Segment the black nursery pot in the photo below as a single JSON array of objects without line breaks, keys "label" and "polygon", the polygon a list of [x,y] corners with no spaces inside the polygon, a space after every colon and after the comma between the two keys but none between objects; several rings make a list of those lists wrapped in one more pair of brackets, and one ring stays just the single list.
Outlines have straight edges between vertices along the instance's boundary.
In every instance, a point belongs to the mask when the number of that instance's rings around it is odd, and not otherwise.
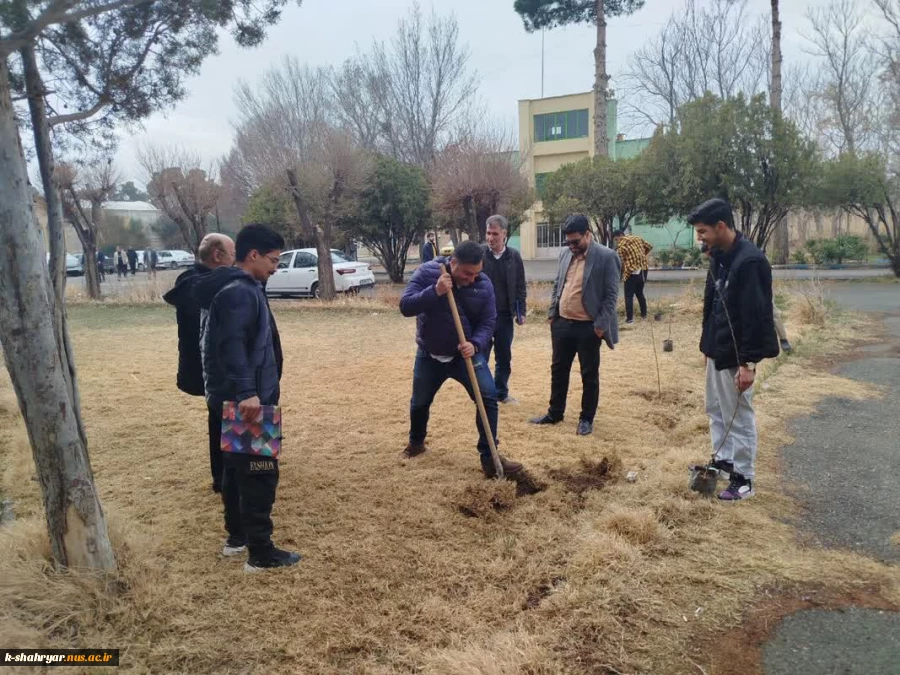
[{"label": "black nursery pot", "polygon": [[666,352],[673,352],[674,348],[674,344],[672,339],[667,339],[663,341],[663,351]]}]

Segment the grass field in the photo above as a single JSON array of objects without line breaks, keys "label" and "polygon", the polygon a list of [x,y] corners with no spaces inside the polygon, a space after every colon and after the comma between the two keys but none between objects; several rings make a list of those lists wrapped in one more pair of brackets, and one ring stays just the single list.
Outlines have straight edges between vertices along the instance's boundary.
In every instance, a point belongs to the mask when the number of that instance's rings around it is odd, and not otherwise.
[{"label": "grass field", "polygon": [[[531,317],[514,342],[512,392],[523,405],[501,409],[501,451],[525,464],[547,489],[520,499],[481,477],[475,446],[474,407],[459,386],[450,381],[438,396],[432,413],[428,454],[406,463],[397,458],[406,440],[416,322],[402,318],[385,297],[324,307],[313,302],[280,302],[276,309],[287,361],[282,383],[286,444],[274,517],[276,543],[305,554],[300,567],[247,576],[239,562],[218,556],[224,536],[218,499],[210,490],[204,405],[174,387],[177,352],[173,312],[160,305],[74,305],[70,311],[92,462],[122,568],[113,583],[48,568],[39,493],[28,448],[8,382],[0,384],[2,495],[14,501],[17,521],[0,529],[0,643],[19,646],[119,647],[128,672],[524,675],[616,673],[749,673],[754,666],[709,649],[773,589],[826,588],[837,594],[868,594],[886,604],[900,603],[899,571],[853,554],[805,546],[790,523],[798,507],[782,492],[776,449],[789,440],[785,422],[835,390],[848,397],[869,397],[878,393],[811,367],[820,354],[838,350],[860,327],[849,317],[823,319],[801,295],[784,294],[796,355],[764,365],[757,397],[761,440],[757,498],[739,506],[707,502],[687,490],[688,464],[709,456],[696,295],[665,301],[675,321],[641,323],[623,330],[617,350],[602,352],[601,403],[593,437],[574,436],[581,385],[574,375],[567,422],[549,429],[528,426],[527,418],[545,411],[549,394],[550,335],[540,316]],[[659,354],[659,382],[653,351],[671,333],[676,351]],[[610,475],[594,481],[589,468],[607,458]],[[629,470],[639,474],[634,483],[623,480]]]}]

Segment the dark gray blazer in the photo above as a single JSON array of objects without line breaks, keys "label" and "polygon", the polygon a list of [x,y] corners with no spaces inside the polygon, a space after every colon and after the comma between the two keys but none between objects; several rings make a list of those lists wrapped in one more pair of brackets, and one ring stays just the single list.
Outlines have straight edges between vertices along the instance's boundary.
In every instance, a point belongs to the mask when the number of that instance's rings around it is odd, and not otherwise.
[{"label": "dark gray blazer", "polygon": [[[611,350],[618,341],[618,326],[617,303],[621,270],[621,262],[617,253],[605,246],[592,242],[586,256],[583,283],[583,303],[586,311],[593,318],[594,327],[604,330],[603,339]],[[560,255],[557,277],[553,289],[548,317],[552,319],[559,318],[559,300],[562,295],[567,273],[573,256],[570,249],[566,248]]]}]

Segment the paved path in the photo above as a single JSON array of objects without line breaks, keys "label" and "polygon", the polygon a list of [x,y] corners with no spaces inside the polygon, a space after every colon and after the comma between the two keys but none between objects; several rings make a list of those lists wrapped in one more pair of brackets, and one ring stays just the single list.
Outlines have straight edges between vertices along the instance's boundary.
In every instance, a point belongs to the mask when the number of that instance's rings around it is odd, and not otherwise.
[{"label": "paved path", "polygon": [[765,647],[763,653],[763,665],[766,675],[895,675],[900,672],[900,615],[884,611],[850,608],[844,611],[805,610],[786,618],[776,630],[773,638]]},{"label": "paved path", "polygon": [[[862,357],[837,367],[836,373],[885,388],[885,397],[872,401],[852,401],[835,396],[825,400],[811,416],[793,421],[794,444],[781,450],[787,472],[796,483],[795,495],[807,508],[799,526],[823,546],[847,548],[889,563],[900,563],[900,548],[888,540],[900,530],[900,490],[897,486],[896,467],[900,466],[900,286],[893,284],[828,284],[825,293],[845,307],[883,314],[886,332],[885,341],[862,348]],[[764,648],[763,665],[766,675],[891,675],[900,673],[900,614],[852,607],[841,611],[803,610],[785,618]]]}]

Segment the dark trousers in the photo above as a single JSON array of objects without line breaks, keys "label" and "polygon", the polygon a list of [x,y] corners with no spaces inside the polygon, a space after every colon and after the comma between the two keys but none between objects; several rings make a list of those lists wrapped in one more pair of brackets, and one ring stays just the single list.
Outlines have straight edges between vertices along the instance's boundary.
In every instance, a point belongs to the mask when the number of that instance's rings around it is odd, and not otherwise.
[{"label": "dark trousers", "polygon": [[216,492],[221,492],[222,488],[223,474],[223,455],[221,447],[222,412],[221,407],[217,410],[210,406],[208,418],[209,444],[210,467],[211,471],[213,488]]},{"label": "dark trousers", "polygon": [[267,457],[238,453],[224,453],[224,467],[222,491],[226,528],[231,543],[247,542],[250,558],[258,559],[270,554],[274,547],[271,538],[273,527],[271,512],[275,500],[279,474],[278,460]]},{"label": "dark trousers", "polygon": [[136,273],[137,267],[137,262],[135,261],[131,261],[129,262],[130,270],[133,277]]},{"label": "dark trousers", "polygon": [[595,334],[592,322],[578,322],[559,317],[551,325],[552,352],[551,379],[551,396],[548,414],[553,419],[562,421],[566,407],[571,368],[576,354],[579,358],[583,390],[580,419],[593,423],[599,401],[600,338]]},{"label": "dark trousers", "polygon": [[[463,385],[470,397],[474,402],[474,391],[469,380],[467,368],[463,358],[457,357],[448,363],[443,363],[431,357],[423,350],[419,349],[416,356],[413,380],[413,390],[410,406],[410,426],[409,441],[415,443],[423,443],[426,437],[431,405],[437,393],[447,379],[453,379]],[[498,413],[497,393],[486,358],[483,354],[476,354],[472,360],[476,376],[495,442],[497,437]],[[477,447],[483,457],[490,457],[490,446],[479,415],[476,409],[476,423],[479,435]]]},{"label": "dark trousers", "polygon": [[485,356],[486,360],[490,359],[491,350],[494,350],[495,366],[494,379],[498,401],[502,401],[509,396],[509,381],[511,373],[511,347],[514,336],[514,326],[513,317],[508,314],[498,314],[494,338],[491,346]]},{"label": "dark trousers", "polygon": [[634,317],[634,297],[637,296],[640,308],[642,318],[647,318],[647,303],[644,292],[647,272],[642,272],[639,274],[631,274],[626,280],[624,284],[626,315],[627,320],[631,321]]},{"label": "dark trousers", "polygon": [[128,272],[128,268],[126,264],[122,263],[117,265],[117,273],[119,278],[125,276],[127,277]]}]

